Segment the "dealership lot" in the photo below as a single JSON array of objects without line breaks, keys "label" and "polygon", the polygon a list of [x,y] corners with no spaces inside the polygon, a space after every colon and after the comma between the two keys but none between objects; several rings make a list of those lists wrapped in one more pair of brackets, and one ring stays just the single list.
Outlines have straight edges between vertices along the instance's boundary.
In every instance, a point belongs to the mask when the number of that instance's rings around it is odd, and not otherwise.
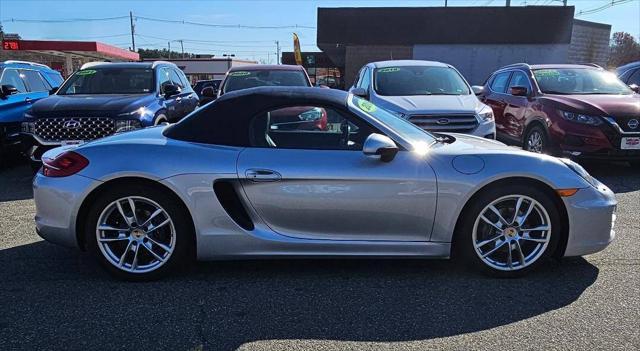
[{"label": "dealership lot", "polygon": [[596,165],[588,169],[615,191],[619,202],[616,241],[603,252],[583,258],[566,259],[560,266],[554,263],[525,278],[513,280],[494,280],[475,275],[447,261],[409,260],[330,260],[219,262],[199,263],[191,273],[152,283],[125,283],[113,280],[85,254],[44,242],[35,233],[33,227],[34,207],[30,185],[31,175],[28,165],[16,165],[0,171],[0,329],[0,349],[115,349],[123,348],[187,350],[192,349],[302,350],[311,348],[327,350],[364,349],[530,349],[637,349],[640,345],[640,242],[640,171],[621,165]]}]

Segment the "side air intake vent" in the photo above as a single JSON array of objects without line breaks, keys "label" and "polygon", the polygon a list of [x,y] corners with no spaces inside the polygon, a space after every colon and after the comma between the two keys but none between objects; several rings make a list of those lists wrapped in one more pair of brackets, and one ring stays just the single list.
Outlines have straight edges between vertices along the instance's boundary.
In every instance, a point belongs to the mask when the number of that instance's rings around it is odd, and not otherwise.
[{"label": "side air intake vent", "polygon": [[250,231],[254,229],[254,224],[248,214],[231,181],[219,180],[213,183],[214,191],[220,203],[231,218],[242,228]]}]

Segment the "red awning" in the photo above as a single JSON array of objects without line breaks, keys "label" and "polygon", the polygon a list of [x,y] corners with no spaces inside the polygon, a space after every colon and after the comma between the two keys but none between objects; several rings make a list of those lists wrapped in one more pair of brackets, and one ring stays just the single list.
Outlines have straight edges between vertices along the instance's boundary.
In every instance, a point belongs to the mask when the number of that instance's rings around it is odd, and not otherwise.
[{"label": "red awning", "polygon": [[26,40],[8,40],[3,40],[3,49],[8,50],[33,51],[48,54],[62,56],[70,54],[75,58],[93,58],[102,60],[119,61],[139,61],[140,57],[138,53],[133,52],[103,43],[97,42],[73,41],[48,41]]}]

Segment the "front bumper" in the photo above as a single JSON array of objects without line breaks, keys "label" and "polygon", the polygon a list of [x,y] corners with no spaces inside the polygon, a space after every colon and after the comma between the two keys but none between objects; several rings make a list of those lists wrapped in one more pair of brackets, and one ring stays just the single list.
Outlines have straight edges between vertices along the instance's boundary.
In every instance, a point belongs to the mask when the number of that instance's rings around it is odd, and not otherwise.
[{"label": "front bumper", "polygon": [[33,190],[36,209],[35,223],[37,232],[43,239],[56,244],[71,247],[79,247],[76,237],[76,221],[78,212],[82,202],[91,190],[95,189],[101,182],[93,179],[78,175],[56,178],[46,177],[39,173],[33,179]]},{"label": "front bumper", "polygon": [[597,188],[592,187],[581,189],[573,196],[563,198],[568,215],[569,225],[569,232],[566,250],[563,256],[580,256],[595,253],[603,250],[611,243],[615,236],[614,228],[615,216],[617,201],[613,192],[607,187],[597,181]]}]

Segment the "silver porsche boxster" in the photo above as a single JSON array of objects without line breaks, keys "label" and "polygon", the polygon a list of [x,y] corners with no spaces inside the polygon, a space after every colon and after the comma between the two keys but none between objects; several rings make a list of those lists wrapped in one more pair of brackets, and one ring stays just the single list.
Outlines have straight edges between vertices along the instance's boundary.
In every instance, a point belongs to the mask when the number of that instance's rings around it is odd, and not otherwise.
[{"label": "silver porsche boxster", "polygon": [[274,257],[392,257],[459,258],[478,270],[499,276],[517,276],[532,270],[547,258],[590,254],[604,249],[613,239],[616,201],[613,193],[573,161],[514,149],[492,140],[459,134],[431,134],[363,99],[342,91],[314,88],[261,87],[230,93],[199,109],[177,124],[132,131],[84,144],[53,149],[43,156],[43,167],[32,182],[37,210],[35,221],[39,235],[52,242],[89,251],[116,277],[131,280],[155,279],[196,259],[205,260]]}]

